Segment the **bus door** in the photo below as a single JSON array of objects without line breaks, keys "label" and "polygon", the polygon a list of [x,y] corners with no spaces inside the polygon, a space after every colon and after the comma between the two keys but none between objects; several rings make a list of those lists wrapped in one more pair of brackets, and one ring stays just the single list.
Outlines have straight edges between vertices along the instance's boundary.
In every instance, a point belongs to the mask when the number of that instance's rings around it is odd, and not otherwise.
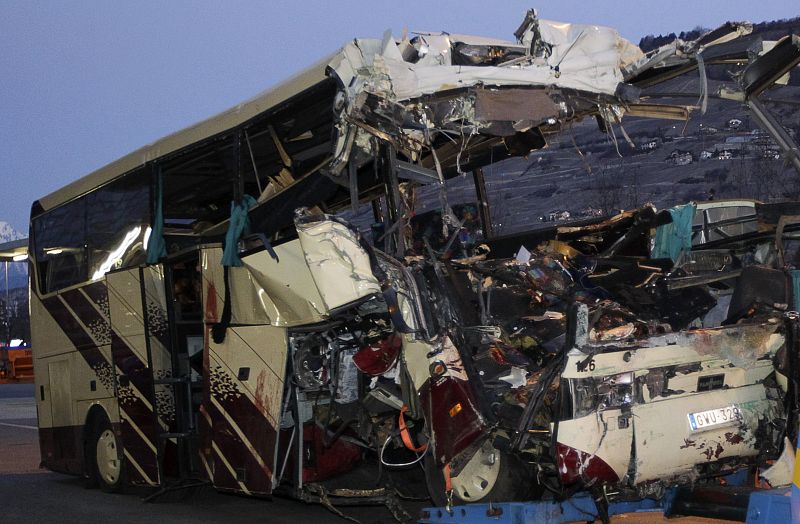
[{"label": "bus door", "polygon": [[[169,413],[174,415],[170,421],[170,432],[166,444],[175,443],[178,460],[175,464],[179,478],[195,478],[206,475],[200,464],[200,440],[198,428],[200,409],[203,400],[204,354],[204,331],[202,314],[201,277],[198,252],[194,251],[166,262],[164,269],[164,278],[162,282],[153,281],[153,287],[167,291],[162,303],[165,309],[169,328],[168,333],[169,362],[162,363],[154,362],[154,371],[160,368],[170,370],[169,375],[162,378],[156,376],[155,385],[163,388],[163,393],[174,399]],[[151,341],[156,333],[150,333]]]},{"label": "bus door", "polygon": [[[272,491],[277,467],[276,448],[279,433],[288,349],[287,328],[271,324],[271,317],[284,321],[277,311],[291,312],[293,305],[304,311],[310,308],[306,299],[297,296],[297,290],[312,287],[298,242],[289,242],[275,247],[279,256],[280,264],[263,251],[243,258],[244,266],[227,269],[222,266],[222,249],[214,247],[202,249],[202,285],[207,346],[204,365],[206,386],[199,424],[207,426],[201,432],[203,440],[201,458],[216,489],[254,495],[269,495]],[[228,321],[224,322],[226,295],[230,300]]]},{"label": "bus door", "polygon": [[189,352],[202,353],[202,329],[199,317],[193,322],[201,337],[192,339],[183,319],[184,313],[174,306],[173,266],[158,265],[109,273],[106,277],[109,291],[109,305],[114,335],[112,339],[112,356],[116,369],[122,425],[122,435],[132,482],[160,485],[170,478],[187,478],[197,471],[196,420],[190,403],[201,395],[193,393],[192,388],[199,388],[200,376],[190,373]]},{"label": "bus door", "polygon": [[121,433],[126,459],[128,482],[156,485],[161,484],[162,477],[159,465],[159,436],[168,427],[174,402],[169,389],[162,386],[155,386],[153,378],[172,376],[169,360],[163,272],[159,267],[131,269],[108,273],[106,277],[112,331],[111,350],[118,388],[117,392],[121,419]]}]

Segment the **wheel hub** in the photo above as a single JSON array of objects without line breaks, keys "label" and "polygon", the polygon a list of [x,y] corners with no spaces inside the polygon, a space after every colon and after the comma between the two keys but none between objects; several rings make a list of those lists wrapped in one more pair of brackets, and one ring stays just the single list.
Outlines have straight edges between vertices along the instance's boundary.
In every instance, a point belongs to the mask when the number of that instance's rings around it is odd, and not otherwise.
[{"label": "wheel hub", "polygon": [[500,469],[501,455],[488,441],[473,456],[458,475],[451,479],[454,492],[463,502],[476,502],[484,498],[493,488],[498,478]]},{"label": "wheel hub", "polygon": [[118,481],[121,467],[121,462],[119,459],[116,438],[111,429],[107,429],[102,432],[97,441],[96,450],[96,461],[99,475],[106,484],[113,485]]}]

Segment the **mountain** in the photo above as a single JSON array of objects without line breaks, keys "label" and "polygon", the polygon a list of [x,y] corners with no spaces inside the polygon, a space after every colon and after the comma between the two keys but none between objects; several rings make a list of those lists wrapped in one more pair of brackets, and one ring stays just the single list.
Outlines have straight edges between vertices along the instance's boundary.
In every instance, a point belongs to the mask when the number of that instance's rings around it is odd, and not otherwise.
[{"label": "mountain", "polygon": [[[8,265],[8,289],[26,288],[28,275],[27,276],[28,265],[26,260],[19,262],[10,262]],[[17,231],[8,223],[4,221],[0,221],[0,245],[15,240],[23,239],[24,235]],[[5,277],[5,267],[0,267],[0,288],[4,291],[6,286]]]},{"label": "mountain", "polygon": [[[759,40],[778,40],[788,34],[800,34],[800,16],[795,18],[773,21],[767,21],[753,24],[753,30],[751,34],[742,38],[740,40],[755,43]],[[696,39],[710,29],[698,26],[688,31],[682,31],[678,34],[672,33],[665,35],[646,35],[639,40],[639,47],[645,52],[649,52],[678,38],[687,41]],[[712,65],[707,68],[707,78],[718,80],[728,80],[732,71],[730,67],[722,65]],[[790,76],[789,85],[800,86],[800,74],[795,71]]]},{"label": "mountain", "polygon": [[4,221],[0,221],[0,244],[7,242],[24,238],[24,236],[13,228],[10,224]]}]

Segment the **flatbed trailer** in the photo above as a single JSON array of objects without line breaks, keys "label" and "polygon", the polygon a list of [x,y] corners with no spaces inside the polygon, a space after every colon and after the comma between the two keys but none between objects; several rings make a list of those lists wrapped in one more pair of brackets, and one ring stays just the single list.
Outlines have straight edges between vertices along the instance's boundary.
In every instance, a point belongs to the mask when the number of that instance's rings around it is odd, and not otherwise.
[{"label": "flatbed trailer", "polygon": [[[610,502],[607,507],[607,517],[626,515],[625,522],[656,522],[656,518],[662,515],[667,518],[676,517],[688,509],[694,513],[688,517],[699,517],[705,507],[713,517],[703,517],[703,522],[709,522],[709,518],[721,518],[720,522],[743,521],[749,524],[789,524],[799,519],[792,520],[790,488],[759,490],[743,494],[733,492],[728,502],[732,505],[722,504],[718,501],[687,502],[677,489],[669,490],[661,500],[650,499]],[[423,509],[418,522],[422,524],[536,524],[540,523],[557,524],[602,521],[601,511],[592,495],[586,492],[582,492],[564,501],[545,500],[539,501],[484,504],[470,504],[451,508],[435,507]],[[742,500],[747,504],[742,506]]]}]

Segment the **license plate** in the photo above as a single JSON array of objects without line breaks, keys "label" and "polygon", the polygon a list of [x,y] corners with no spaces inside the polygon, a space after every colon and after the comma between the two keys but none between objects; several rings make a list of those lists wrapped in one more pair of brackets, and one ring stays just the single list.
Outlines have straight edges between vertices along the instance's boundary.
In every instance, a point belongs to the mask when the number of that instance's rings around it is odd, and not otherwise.
[{"label": "license plate", "polygon": [[726,407],[688,414],[691,431],[701,431],[720,426],[736,424],[740,424],[742,419],[741,412],[737,406],[732,405]]}]

